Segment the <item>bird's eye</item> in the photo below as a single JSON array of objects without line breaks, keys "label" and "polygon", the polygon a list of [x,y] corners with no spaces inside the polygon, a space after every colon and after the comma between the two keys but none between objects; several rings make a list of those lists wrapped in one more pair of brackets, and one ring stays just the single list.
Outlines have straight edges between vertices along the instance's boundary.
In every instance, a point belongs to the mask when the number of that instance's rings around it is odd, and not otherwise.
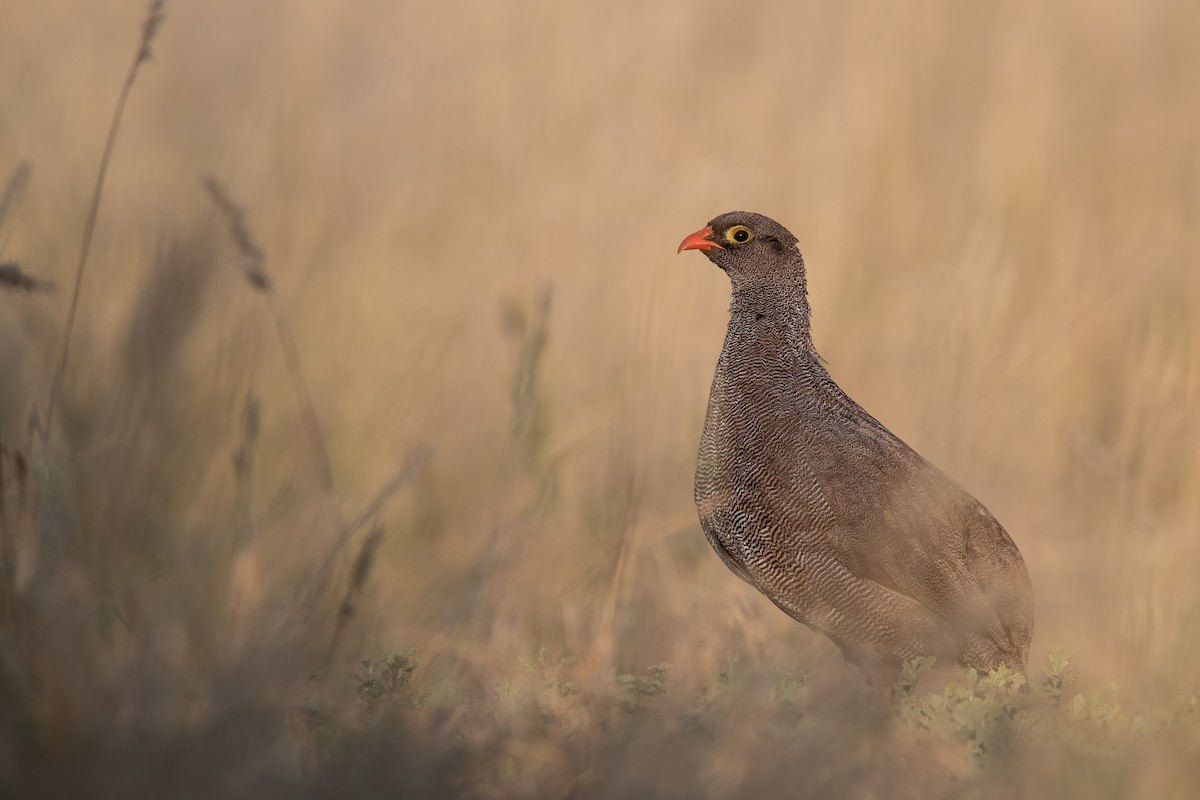
[{"label": "bird's eye", "polygon": [[752,239],[753,235],[748,228],[739,224],[728,229],[725,233],[725,239],[730,242],[737,243],[745,243]]}]

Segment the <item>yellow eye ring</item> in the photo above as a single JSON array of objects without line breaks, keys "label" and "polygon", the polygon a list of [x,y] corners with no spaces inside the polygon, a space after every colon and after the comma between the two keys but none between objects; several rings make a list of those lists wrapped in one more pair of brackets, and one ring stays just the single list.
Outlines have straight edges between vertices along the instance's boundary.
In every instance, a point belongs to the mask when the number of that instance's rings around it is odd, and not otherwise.
[{"label": "yellow eye ring", "polygon": [[753,234],[747,227],[740,225],[735,225],[726,230],[724,234],[726,241],[737,244],[742,244],[748,242],[753,238]]}]

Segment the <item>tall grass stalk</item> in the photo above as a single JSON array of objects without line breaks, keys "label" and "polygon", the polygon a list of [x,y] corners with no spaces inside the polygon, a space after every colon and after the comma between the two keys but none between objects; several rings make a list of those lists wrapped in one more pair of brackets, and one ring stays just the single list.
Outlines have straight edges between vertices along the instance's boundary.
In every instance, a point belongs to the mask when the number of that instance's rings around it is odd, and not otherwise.
[{"label": "tall grass stalk", "polygon": [[13,539],[13,533],[9,526],[8,511],[6,498],[8,480],[6,472],[6,462],[11,456],[17,471],[21,470],[22,462],[16,450],[11,453],[0,435],[0,620],[8,620],[12,603],[15,597],[15,545]]},{"label": "tall grass stalk", "polygon": [[2,230],[12,208],[28,183],[31,172],[31,167],[28,161],[22,161],[14,169],[0,196],[0,230]]},{"label": "tall grass stalk", "polygon": [[409,452],[392,478],[379,489],[371,501],[355,517],[341,526],[314,584],[314,591],[318,593],[327,580],[339,555],[355,534],[378,516],[386,502],[401,489],[410,483],[425,466],[432,454],[432,450],[427,444],[419,444]]},{"label": "tall grass stalk", "polygon": [[339,527],[343,524],[336,497],[332,469],[325,440],[307,382],[304,377],[300,354],[284,306],[266,269],[266,252],[257,242],[247,225],[245,210],[232,200],[217,180],[211,176],[206,176],[203,183],[212,201],[225,218],[231,237],[242,256],[242,272],[251,288],[266,297],[276,329],[288,372],[296,395],[302,423],[321,487],[330,498]]},{"label": "tall grass stalk", "polygon": [[85,223],[72,293],[64,328],[61,349],[51,385],[47,410],[46,431],[47,444],[52,434],[54,416],[63,378],[65,374],[81,289],[109,165],[129,94],[141,66],[151,59],[151,46],[164,18],[165,0],[151,0],[143,25],[136,53],[119,94],[103,151],[96,181]]},{"label": "tall grass stalk", "polygon": [[376,524],[364,539],[351,569],[343,596],[339,605],[333,633],[327,651],[323,672],[327,672],[332,664],[345,631],[356,612],[368,576],[374,563],[375,557],[383,538],[383,528]]}]

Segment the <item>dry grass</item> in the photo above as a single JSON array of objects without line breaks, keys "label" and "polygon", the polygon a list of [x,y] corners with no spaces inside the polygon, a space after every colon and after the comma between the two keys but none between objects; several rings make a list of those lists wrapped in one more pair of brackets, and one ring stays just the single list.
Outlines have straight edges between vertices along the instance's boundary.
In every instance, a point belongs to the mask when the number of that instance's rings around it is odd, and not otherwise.
[{"label": "dry grass", "polygon": [[[1200,276],[1200,9],[1177,2],[918,4],[520,3],[214,2],[173,5],[140,72],[103,185],[103,212],[81,259],[99,153],[145,7],[141,0],[13,4],[0,31],[0,174],[12,174],[0,214],[0,260],[13,280],[70,285],[88,260],[48,450],[40,446],[70,295],[0,291],[0,449],[5,617],[0,630],[0,766],[3,781],[53,794],[336,794],[337,786],[501,796],[816,794],[1191,796],[1198,789],[1196,721],[1172,704],[1197,692],[1200,620]],[[862,693],[832,646],[786,619],[722,568],[695,525],[689,485],[708,384],[723,330],[728,284],[706,261],[672,255],[679,237],[732,207],[768,212],[797,232],[809,266],[817,345],[852,396],[991,507],[1026,554],[1038,604],[1033,664],[1065,645],[1082,675],[1068,732],[977,766],[951,736],[915,729]],[[199,181],[216,174],[270,270],[270,309],[237,272],[245,257]],[[356,691],[390,669],[399,688],[364,717]],[[405,664],[378,657],[413,646],[422,664],[401,680]],[[289,353],[304,355],[302,390]],[[721,683],[731,655],[742,677]]]}]

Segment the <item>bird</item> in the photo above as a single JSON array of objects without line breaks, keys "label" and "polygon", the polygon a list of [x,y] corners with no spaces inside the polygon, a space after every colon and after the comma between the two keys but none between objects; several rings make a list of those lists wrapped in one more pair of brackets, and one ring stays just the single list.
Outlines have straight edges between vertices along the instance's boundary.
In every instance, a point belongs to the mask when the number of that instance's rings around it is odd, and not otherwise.
[{"label": "bird", "polygon": [[813,343],[805,264],[795,236],[775,220],[757,213],[737,211],[720,214],[681,242],[677,252],[699,250],[728,276],[731,283],[730,318],[711,387],[695,473],[694,499],[704,534],[725,565],[790,616],[832,640],[873,685],[891,686],[908,660],[932,656],[987,673],[1003,665],[1024,674],[1033,630],[1033,594],[1024,559],[1010,536],[984,505],[906,444],[846,394],[832,378]]}]

